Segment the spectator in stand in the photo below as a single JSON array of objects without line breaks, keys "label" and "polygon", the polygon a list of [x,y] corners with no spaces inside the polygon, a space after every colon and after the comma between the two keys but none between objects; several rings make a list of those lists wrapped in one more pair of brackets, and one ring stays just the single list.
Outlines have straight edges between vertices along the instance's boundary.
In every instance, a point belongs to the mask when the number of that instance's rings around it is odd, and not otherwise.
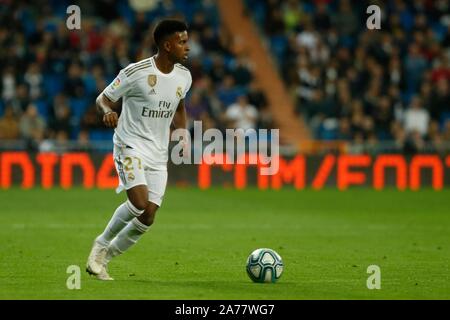
[{"label": "spectator in stand", "polygon": [[97,110],[97,108],[95,104],[91,104],[86,111],[82,117],[80,125],[82,130],[91,130],[104,129],[106,130],[104,126],[101,118]]},{"label": "spectator in stand", "polygon": [[57,106],[54,116],[50,118],[48,127],[49,131],[49,137],[55,137],[58,132],[64,131],[68,137],[70,137],[72,124],[71,123],[71,108],[66,104],[64,103]]},{"label": "spectator in stand", "polygon": [[327,11],[327,4],[322,2],[317,5],[317,9],[313,19],[315,28],[320,32],[324,32],[329,30],[331,26],[331,21],[329,13]]},{"label": "spectator in stand", "polygon": [[88,152],[93,150],[93,147],[90,142],[89,138],[89,134],[88,130],[80,130],[79,135],[78,133],[76,148],[77,151]]},{"label": "spectator in stand", "polygon": [[226,106],[230,105],[235,102],[238,98],[238,97],[242,92],[235,85],[235,81],[232,75],[226,75],[222,82],[222,84],[218,87],[216,92],[218,98],[222,104],[222,106]]},{"label": "spectator in stand", "polygon": [[200,37],[198,32],[190,32],[188,41],[190,50],[189,53],[190,58],[193,59],[199,58],[203,56],[204,54],[204,50],[201,44],[201,42]]},{"label": "spectator in stand", "polygon": [[348,118],[346,117],[342,117],[339,121],[337,136],[337,140],[351,140],[352,138],[351,124]]},{"label": "spectator in stand", "polygon": [[405,71],[408,76],[406,81],[407,83],[407,91],[411,93],[415,92],[419,89],[422,78],[427,66],[426,60],[425,59],[420,52],[420,48],[415,42],[409,45],[408,51],[408,55],[407,55],[404,63],[405,65]]},{"label": "spectator in stand", "polygon": [[204,130],[215,127],[214,122],[209,115],[209,107],[207,103],[207,100],[203,98],[199,90],[193,90],[191,94],[189,99],[186,104],[186,110],[188,117],[188,130],[193,130],[194,126],[194,121],[202,121],[202,126]]},{"label": "spectator in stand", "polygon": [[252,81],[249,86],[247,93],[248,103],[253,106],[257,109],[259,114],[257,126],[258,128],[269,129],[274,127],[273,117],[268,107],[268,103],[267,98],[264,92],[260,88],[256,82],[257,81]]},{"label": "spectator in stand", "polygon": [[38,99],[44,98],[45,94],[44,93],[44,79],[42,74],[40,70],[40,67],[38,63],[35,62],[30,64],[24,76],[24,81],[27,85],[29,89],[29,93],[30,99],[34,101]]},{"label": "spectator in stand", "polygon": [[[268,8],[268,10],[266,10],[266,15],[265,24],[264,28],[266,33],[270,36],[274,36],[276,35],[283,34],[283,33],[285,29],[285,23],[283,20],[283,14],[280,8],[278,7],[274,4],[274,8],[272,9]],[[275,1],[268,1],[272,3],[277,2]]]},{"label": "spectator in stand", "polygon": [[427,134],[428,130],[429,120],[429,114],[427,110],[423,108],[421,98],[417,96],[412,98],[409,109],[405,112],[404,119],[404,124],[407,135],[415,132],[419,133],[422,138]]},{"label": "spectator in stand", "polygon": [[85,92],[84,83],[82,79],[82,74],[83,70],[80,64],[76,62],[74,62],[69,65],[68,70],[68,76],[65,82],[64,89],[64,93],[68,96],[72,98],[80,98],[84,97]]},{"label": "spectator in stand", "polygon": [[209,75],[212,80],[216,85],[222,82],[226,76],[230,73],[227,69],[225,65],[223,57],[219,55],[214,55],[212,59],[212,66],[209,72]]},{"label": "spectator in stand", "polygon": [[349,0],[343,0],[339,2],[339,7],[338,11],[334,16],[333,14],[332,23],[337,29],[338,34],[342,37],[346,37],[348,39],[354,36],[357,31],[357,27],[359,24],[359,20],[353,9]]},{"label": "spectator in stand", "polygon": [[446,78],[441,78],[437,83],[432,90],[432,93],[429,102],[430,112],[431,116],[434,120],[444,124],[447,119],[450,119],[450,80],[444,79]]},{"label": "spectator in stand", "polygon": [[237,57],[235,64],[232,68],[232,74],[236,85],[240,86],[244,86],[247,87],[250,83],[251,82],[253,77],[252,74],[252,66],[249,60],[245,55],[242,54]]},{"label": "spectator in stand", "polygon": [[197,32],[201,34],[203,33],[208,26],[208,23],[204,13],[202,12],[198,12],[194,14],[194,17],[192,22],[190,25],[190,34],[192,34],[192,32]]},{"label": "spectator in stand", "polygon": [[14,68],[11,66],[5,66],[2,73],[2,77],[0,85],[1,91],[1,97],[4,101],[8,102],[10,101],[15,97],[16,93],[16,85],[17,81],[16,76],[14,72]]},{"label": "spectator in stand", "polygon": [[36,147],[44,137],[46,126],[44,119],[39,115],[36,106],[33,104],[29,104],[25,112],[20,119],[19,124],[20,132],[20,136],[26,140],[30,148],[36,148]]},{"label": "spectator in stand", "polygon": [[13,109],[9,104],[5,109],[4,114],[0,119],[0,140],[14,140],[19,138],[20,137],[19,126],[19,121],[18,121]]},{"label": "spectator in stand", "polygon": [[[289,32],[296,30],[304,21],[307,18],[299,2],[295,0],[288,0],[282,4],[281,8],[281,12],[284,25],[285,26],[281,29]],[[278,10],[277,6],[274,10]],[[276,22],[279,19],[275,19]]]},{"label": "spectator in stand", "polygon": [[22,83],[17,86],[15,91],[16,93],[14,98],[10,101],[11,105],[13,107],[15,115],[21,115],[27,108],[31,101],[29,97],[29,90],[26,84]]},{"label": "spectator in stand", "polygon": [[388,96],[384,95],[385,96],[381,96],[373,111],[372,115],[374,120],[375,125],[375,129],[376,135],[379,140],[388,140],[392,138],[390,132],[391,128],[391,124],[394,120],[394,114],[392,106],[392,102]]},{"label": "spectator in stand", "polygon": [[256,129],[259,115],[257,109],[253,106],[248,103],[248,99],[246,95],[240,95],[235,103],[231,104],[226,110],[225,117],[228,122],[230,128],[254,129]]}]

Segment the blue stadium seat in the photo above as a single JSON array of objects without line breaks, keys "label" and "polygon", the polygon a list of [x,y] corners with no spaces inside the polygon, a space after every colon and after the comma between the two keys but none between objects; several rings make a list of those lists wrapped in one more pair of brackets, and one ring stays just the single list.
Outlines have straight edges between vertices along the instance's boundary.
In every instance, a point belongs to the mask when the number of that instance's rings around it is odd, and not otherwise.
[{"label": "blue stadium seat", "polygon": [[47,101],[42,99],[34,102],[38,110],[38,113],[43,117],[46,119],[48,119],[49,113],[49,106]]},{"label": "blue stadium seat", "polygon": [[445,123],[450,120],[450,112],[444,112],[441,114],[440,121],[440,125],[441,129],[444,129]]},{"label": "blue stadium seat", "polygon": [[78,138],[79,133],[81,130],[81,129],[78,125],[78,123],[74,125],[73,124],[72,129],[70,133],[70,137],[68,137],[72,140],[77,140]]},{"label": "blue stadium seat", "polygon": [[270,39],[271,48],[274,53],[275,53],[276,57],[279,62],[282,62],[287,46],[287,38],[283,35],[280,35],[276,36],[272,36]]},{"label": "blue stadium seat", "polygon": [[120,12],[121,16],[131,25],[134,25],[135,19],[135,14],[132,8],[129,6],[128,1],[120,1],[120,2],[116,4],[117,8],[117,11]]},{"label": "blue stadium seat", "polygon": [[109,130],[97,129],[98,130],[93,130],[89,131],[89,139],[93,141],[111,141],[114,132],[113,130]]},{"label": "blue stadium seat", "polygon": [[435,35],[439,41],[443,41],[443,40],[445,37],[447,31],[447,27],[442,24],[443,23],[437,22],[432,25],[432,29],[435,34]]},{"label": "blue stadium seat", "polygon": [[45,75],[44,76],[45,81],[44,83],[46,92],[47,92],[50,97],[51,98],[52,98],[56,95],[62,92],[64,84],[64,77],[60,75],[54,74],[47,74]]},{"label": "blue stadium seat", "polygon": [[315,10],[315,8],[314,4],[306,2],[304,2],[303,5],[303,11],[308,14],[314,14]]},{"label": "blue stadium seat", "polygon": [[36,24],[34,19],[30,10],[26,9],[25,9],[21,11],[21,17],[19,18],[23,29],[27,37],[30,37],[36,30]]},{"label": "blue stadium seat", "polygon": [[202,57],[202,66],[205,71],[206,72],[210,72],[211,69],[213,64],[213,60],[212,60],[211,56],[206,55]]},{"label": "blue stadium seat", "polygon": [[69,103],[72,113],[73,116],[79,121],[82,117],[86,111],[89,105],[89,101],[87,99],[81,98],[71,98],[70,100],[69,98]]},{"label": "blue stadium seat", "polygon": [[338,125],[336,120],[331,119],[327,119],[322,123],[321,123],[318,129],[318,138],[322,140],[336,140],[338,131]]},{"label": "blue stadium seat", "polygon": [[94,78],[92,75],[88,75],[84,77],[83,76],[83,80],[84,86],[86,89],[88,95],[95,94],[97,90],[96,85],[96,83]]}]

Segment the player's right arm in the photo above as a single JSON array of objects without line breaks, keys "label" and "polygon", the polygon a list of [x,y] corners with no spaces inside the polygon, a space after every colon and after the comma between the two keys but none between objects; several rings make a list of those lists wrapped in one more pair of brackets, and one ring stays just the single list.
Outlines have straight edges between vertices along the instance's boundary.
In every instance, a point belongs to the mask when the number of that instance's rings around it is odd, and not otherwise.
[{"label": "player's right arm", "polygon": [[105,94],[101,93],[97,98],[96,100],[96,104],[97,108],[103,115],[103,123],[108,127],[113,128],[117,127],[118,121],[118,116],[116,112],[114,111],[115,107],[115,103],[108,98]]},{"label": "player's right arm", "polygon": [[129,92],[131,88],[130,82],[123,69],[122,69],[117,76],[113,82],[105,88],[101,94],[97,97],[96,102],[97,107],[99,111],[103,113],[103,123],[108,127],[113,128],[117,127],[118,121],[118,116],[115,110],[118,100]]}]

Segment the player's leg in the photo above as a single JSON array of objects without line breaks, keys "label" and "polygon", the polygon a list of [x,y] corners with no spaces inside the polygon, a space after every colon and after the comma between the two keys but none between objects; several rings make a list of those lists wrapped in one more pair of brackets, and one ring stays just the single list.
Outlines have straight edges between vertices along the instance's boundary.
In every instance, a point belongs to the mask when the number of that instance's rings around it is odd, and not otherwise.
[{"label": "player's leg", "polygon": [[146,177],[148,188],[148,200],[147,205],[142,215],[131,220],[131,221],[113,240],[109,246],[105,259],[106,264],[114,257],[121,254],[127,250],[139,240],[140,238],[149,228],[153,224],[156,212],[161,205],[164,194],[167,181],[167,171],[151,171],[146,173]]},{"label": "player's leg", "polygon": [[128,200],[121,204],[116,210],[108,224],[102,234],[97,237],[96,241],[107,248],[111,241],[133,218],[141,216],[145,209],[147,205],[148,201],[148,196],[147,185],[137,185],[127,190],[127,196]]},{"label": "player's leg", "polygon": [[89,256],[86,270],[92,274],[99,275],[102,271],[107,248],[113,238],[133,219],[141,215],[148,203],[148,194],[144,170],[139,156],[131,150],[114,146],[114,157],[117,173],[118,171],[120,185],[119,183],[118,191],[126,189],[127,191],[128,200],[120,205],[115,211],[103,232],[95,240]]},{"label": "player's leg", "polygon": [[[126,220],[111,219],[110,223],[104,232],[101,236],[105,238],[106,233],[108,236],[108,247],[115,248],[121,253],[127,250],[130,246],[136,242],[143,233],[145,233],[148,228],[136,224],[133,220],[137,218],[138,216],[133,214],[133,216]],[[138,210],[133,213],[141,213],[140,216],[149,208],[148,203],[148,190],[146,185],[139,185],[127,190],[128,199],[126,205]],[[107,259],[108,248],[106,250],[99,258],[99,265],[101,265],[101,271],[95,276],[100,280],[114,280],[108,273],[107,266],[111,258],[111,254]],[[118,214],[116,218],[121,217]],[[134,230],[130,233],[128,230]],[[147,209],[140,210],[145,207]],[[112,242],[110,241],[114,238]]]},{"label": "player's leg", "polygon": [[138,217],[137,218],[140,222],[147,226],[151,226],[154,222],[155,216],[157,211],[159,207],[158,205],[150,201],[149,200],[148,205],[142,214]]},{"label": "player's leg", "polygon": [[153,222],[156,211],[159,207],[157,205],[150,202],[148,202],[148,205],[141,216],[133,219],[127,225],[112,241],[109,246],[105,259],[105,263],[109,263],[110,260],[114,257],[124,253],[126,251],[132,246],[148,231],[150,227]]}]

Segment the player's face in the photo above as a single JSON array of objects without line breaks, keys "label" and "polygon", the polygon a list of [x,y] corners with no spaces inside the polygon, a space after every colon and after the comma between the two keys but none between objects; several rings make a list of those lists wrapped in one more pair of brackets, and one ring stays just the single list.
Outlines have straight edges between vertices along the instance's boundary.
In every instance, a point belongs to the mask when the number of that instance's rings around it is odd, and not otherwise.
[{"label": "player's face", "polygon": [[189,49],[188,42],[188,35],[187,31],[182,31],[184,32],[177,32],[172,36],[171,43],[171,53],[173,60],[177,62],[177,63],[181,63],[187,60],[188,56]]}]

